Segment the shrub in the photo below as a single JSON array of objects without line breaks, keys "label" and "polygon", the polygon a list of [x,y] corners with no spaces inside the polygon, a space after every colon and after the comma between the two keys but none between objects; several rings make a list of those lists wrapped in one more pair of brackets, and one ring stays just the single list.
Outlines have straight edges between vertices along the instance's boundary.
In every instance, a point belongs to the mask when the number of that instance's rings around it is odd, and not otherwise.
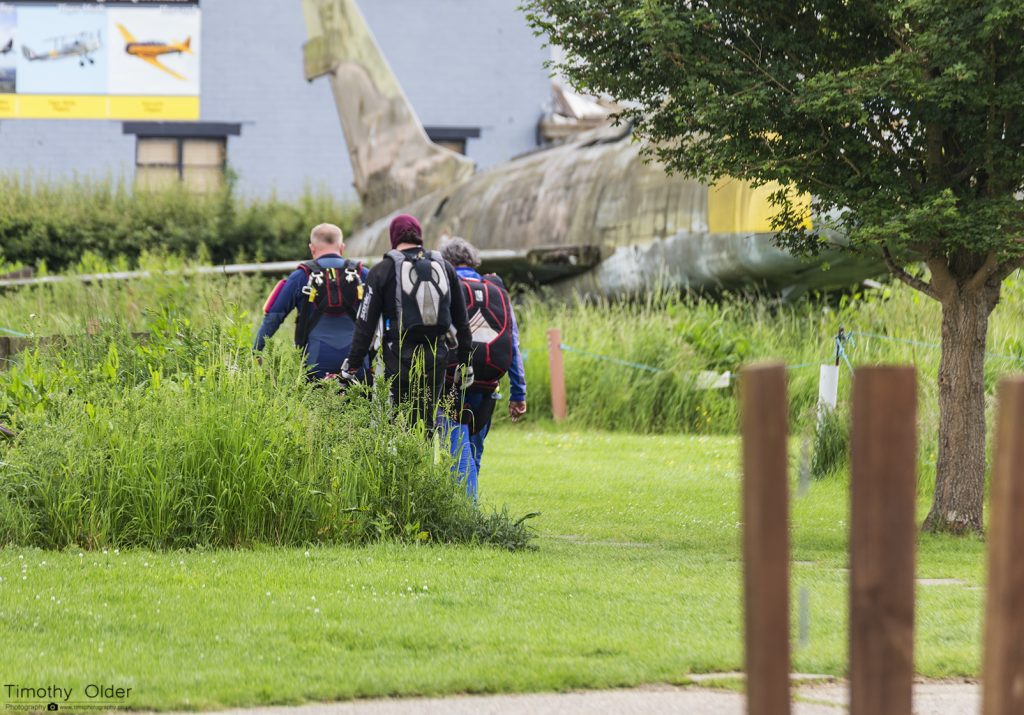
[{"label": "shrub", "polygon": [[127,546],[167,549],[201,546],[237,547],[254,544],[357,543],[386,538],[407,541],[490,543],[513,549],[526,547],[530,534],[522,522],[513,522],[507,514],[478,511],[451,477],[451,459],[441,450],[439,459],[422,430],[409,425],[389,405],[384,384],[348,396],[306,382],[299,352],[278,342],[260,365],[248,350],[250,327],[239,315],[201,330],[181,320],[155,317],[148,342],[137,342],[120,327],[108,325],[97,338],[76,341],[76,349],[25,353],[12,369],[0,375],[0,418],[13,421],[19,436],[0,450],[0,542],[51,548]]},{"label": "shrub", "polygon": [[108,260],[124,260],[127,267],[134,267],[144,253],[154,251],[189,257],[203,255],[219,265],[245,259],[288,260],[301,253],[311,227],[327,220],[349,231],[358,210],[355,206],[339,203],[324,193],[308,193],[295,203],[277,200],[245,201],[235,196],[230,181],[222,191],[208,195],[192,193],[180,186],[158,191],[134,191],[116,182],[83,182],[49,184],[15,176],[0,177],[0,258],[13,263],[65,271],[90,253]]}]

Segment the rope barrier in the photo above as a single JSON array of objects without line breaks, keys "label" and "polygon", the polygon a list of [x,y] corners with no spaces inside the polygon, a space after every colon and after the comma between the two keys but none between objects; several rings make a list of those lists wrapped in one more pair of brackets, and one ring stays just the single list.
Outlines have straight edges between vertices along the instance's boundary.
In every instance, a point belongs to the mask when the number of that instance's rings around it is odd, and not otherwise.
[{"label": "rope barrier", "polygon": [[0,327],[0,333],[5,333],[12,336],[22,338],[26,337],[30,337],[28,334],[19,332],[5,327]]},{"label": "rope barrier", "polygon": [[[661,368],[657,368],[647,365],[590,352],[561,343],[560,347],[562,351],[574,353],[593,359],[658,374],[667,371]],[[816,366],[820,363],[814,362],[803,363],[786,365],[786,369],[799,369],[809,367]],[[525,361],[526,354],[524,350],[523,357]]]},{"label": "rope barrier", "polygon": [[665,370],[638,363],[632,362],[577,349],[563,343],[559,345],[563,351],[576,353],[590,358],[640,370],[656,373],[664,372]]},{"label": "rope barrier", "polygon": [[[877,339],[911,345],[924,348],[933,349],[941,349],[941,343],[932,343],[884,335],[875,333],[860,331],[850,331],[848,335],[858,335],[862,337]],[[1024,363],[1024,357],[985,352],[985,356],[989,358],[1018,362]]]}]

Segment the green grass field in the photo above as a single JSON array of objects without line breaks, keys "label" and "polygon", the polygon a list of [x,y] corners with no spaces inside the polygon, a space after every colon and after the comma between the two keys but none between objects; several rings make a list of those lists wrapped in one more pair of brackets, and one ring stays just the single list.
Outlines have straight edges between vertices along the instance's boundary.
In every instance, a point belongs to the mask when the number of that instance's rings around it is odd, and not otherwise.
[{"label": "green grass field", "polygon": [[[539,509],[537,551],[511,553],[494,548],[382,545],[361,547],[151,552],[0,550],[0,667],[5,683],[73,686],[100,683],[134,688],[126,703],[133,708],[201,708],[338,699],[374,695],[548,690],[686,681],[689,673],[727,671],[741,668],[738,441],[735,437],[633,435],[560,431],[543,424],[522,429],[503,426],[489,440],[481,482],[483,500],[520,512]],[[806,672],[842,674],[845,670],[847,485],[838,478],[815,483],[793,506],[793,602],[800,587],[810,592],[809,641],[794,646],[794,668]],[[928,536],[919,543],[918,577],[961,579],[962,584],[918,587],[916,668],[925,677],[978,674],[985,549],[981,541]]]}]

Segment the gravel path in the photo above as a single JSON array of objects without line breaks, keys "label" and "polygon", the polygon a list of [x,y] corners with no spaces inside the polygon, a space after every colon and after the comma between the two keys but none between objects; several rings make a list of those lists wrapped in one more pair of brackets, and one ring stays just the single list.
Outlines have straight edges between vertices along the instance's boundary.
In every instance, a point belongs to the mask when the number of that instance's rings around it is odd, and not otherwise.
[{"label": "gravel path", "polygon": [[[219,715],[634,715],[744,715],[744,698],[740,694],[707,688],[655,685],[638,688],[564,693],[381,699],[222,711]],[[914,715],[963,715],[980,711],[980,692],[976,684],[960,682],[928,682],[915,684]],[[794,715],[835,715],[846,712],[847,690],[844,684],[802,685],[797,690]]]}]

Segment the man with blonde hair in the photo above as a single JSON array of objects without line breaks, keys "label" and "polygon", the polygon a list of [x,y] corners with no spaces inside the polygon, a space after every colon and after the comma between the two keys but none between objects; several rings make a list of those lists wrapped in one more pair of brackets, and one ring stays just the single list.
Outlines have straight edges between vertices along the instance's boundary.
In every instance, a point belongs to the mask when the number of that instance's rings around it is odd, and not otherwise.
[{"label": "man with blonde hair", "polygon": [[362,301],[367,271],[362,265],[342,258],[345,247],[342,230],[336,225],[324,222],[311,230],[309,245],[311,260],[302,262],[288,277],[277,284],[264,305],[264,319],[255,340],[254,350],[263,350],[267,338],[272,337],[292,310],[297,311],[294,343],[304,350],[311,378],[315,379],[338,373],[351,346],[356,313]]}]

